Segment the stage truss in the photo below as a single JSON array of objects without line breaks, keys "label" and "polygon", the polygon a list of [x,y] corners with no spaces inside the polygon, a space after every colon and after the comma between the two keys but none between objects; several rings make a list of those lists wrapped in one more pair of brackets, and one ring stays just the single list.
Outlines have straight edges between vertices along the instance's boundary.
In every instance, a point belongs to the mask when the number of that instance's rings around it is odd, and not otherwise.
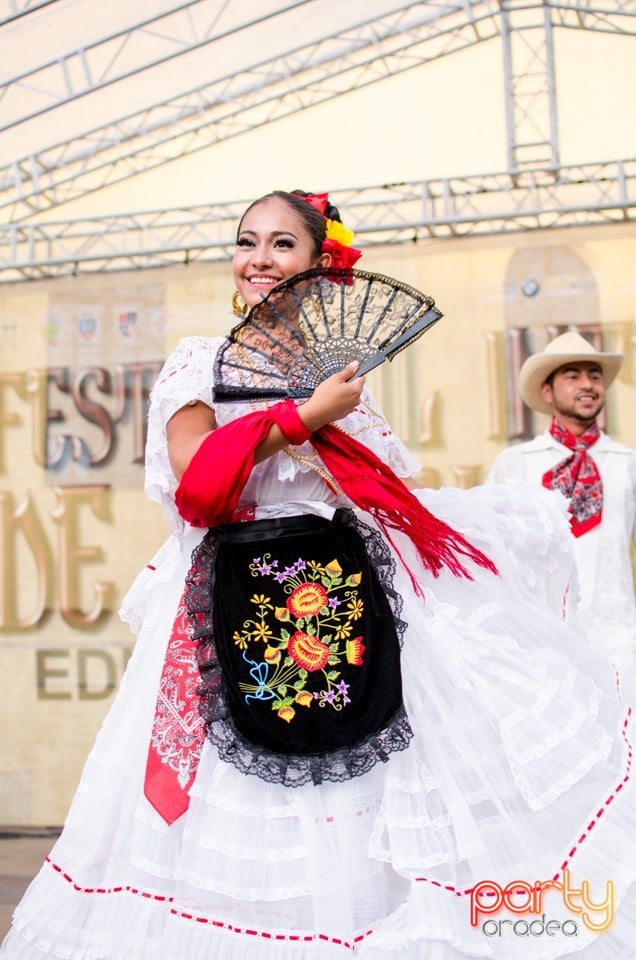
[{"label": "stage truss", "polygon": [[[0,282],[110,270],[141,269],[191,261],[227,259],[231,254],[237,217],[249,199],[170,210],[132,212],[80,220],[55,218],[55,210],[72,200],[233,137],[244,136],[255,128],[487,40],[501,43],[506,105],[507,171],[463,177],[356,188],[336,193],[360,245],[413,242],[430,237],[450,237],[630,221],[636,208],[636,160],[601,158],[598,163],[564,166],[560,163],[555,83],[554,32],[560,29],[581,29],[635,36],[635,2],[483,2],[398,4],[380,0],[335,5],[329,0],[262,3],[259,19],[241,19],[239,1],[197,0],[178,4],[79,49],[70,49],[56,61],[32,63],[27,71],[6,80],[0,90],[1,130],[10,147],[0,171]],[[21,131],[35,130],[57,111],[71,110],[84,98],[105,96],[129,78],[176,65],[180,58],[208,55],[213,48],[219,73],[205,84],[108,120],[103,126],[75,130],[73,136],[8,159]],[[55,0],[6,0],[0,7],[0,32],[55,9]],[[224,50],[237,40],[255,53],[239,74],[223,72]],[[266,22],[284,25],[265,60],[257,37]],[[330,5],[329,34],[321,35],[314,16]],[[220,17],[236,7],[237,13],[229,24]],[[295,38],[295,47],[281,43],[280,36]]]}]

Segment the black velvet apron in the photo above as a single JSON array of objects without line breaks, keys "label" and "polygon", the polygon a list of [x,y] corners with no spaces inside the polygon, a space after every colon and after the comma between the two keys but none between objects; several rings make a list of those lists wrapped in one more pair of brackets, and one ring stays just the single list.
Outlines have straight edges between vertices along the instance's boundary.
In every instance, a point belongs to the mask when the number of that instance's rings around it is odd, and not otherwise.
[{"label": "black velvet apron", "polygon": [[340,781],[361,774],[395,750],[407,747],[411,734],[403,706],[399,646],[405,625],[399,618],[400,602],[392,587],[395,564],[385,543],[375,530],[355,519],[352,511],[337,510],[332,521],[312,515],[229,524],[210,530],[196,549],[187,582],[186,605],[193,626],[202,681],[199,693],[208,735],[224,759],[267,780],[291,785],[326,780]]}]

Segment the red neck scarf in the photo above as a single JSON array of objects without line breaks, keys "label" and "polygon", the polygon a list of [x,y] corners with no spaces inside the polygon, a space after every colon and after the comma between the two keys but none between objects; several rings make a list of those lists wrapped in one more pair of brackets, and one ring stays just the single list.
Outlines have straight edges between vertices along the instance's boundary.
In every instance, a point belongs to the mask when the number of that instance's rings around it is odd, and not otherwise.
[{"label": "red neck scarf", "polygon": [[603,497],[602,480],[596,463],[588,453],[588,449],[596,443],[600,436],[600,430],[595,420],[581,436],[577,437],[561,424],[558,419],[553,418],[549,430],[553,438],[574,452],[571,456],[562,461],[543,475],[542,482],[547,489],[558,490],[566,496],[570,502],[570,523],[572,534],[577,538],[601,523]]},{"label": "red neck scarf", "polygon": [[[194,526],[212,527],[232,520],[242,490],[253,467],[256,448],[264,440],[275,422],[292,445],[310,440],[333,479],[323,478],[337,492],[341,491],[360,508],[371,513],[395,549],[391,534],[399,531],[407,535],[413,543],[424,567],[436,576],[445,566],[456,576],[472,579],[462,557],[496,573],[496,568],[491,560],[456,531],[426,510],[395,473],[367,448],[335,426],[328,424],[311,434],[305,427],[292,400],[287,400],[260,411],[250,413],[215,430],[202,444],[184,473],[174,498],[180,515]],[[423,591],[409,569],[415,591],[421,596]]]}]

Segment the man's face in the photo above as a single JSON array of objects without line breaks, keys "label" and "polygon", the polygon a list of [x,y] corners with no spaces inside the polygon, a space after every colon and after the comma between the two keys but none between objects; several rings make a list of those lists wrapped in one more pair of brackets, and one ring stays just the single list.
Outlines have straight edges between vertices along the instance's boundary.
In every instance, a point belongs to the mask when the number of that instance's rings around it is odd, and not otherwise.
[{"label": "man's face", "polygon": [[546,382],[541,386],[541,393],[544,400],[551,405],[556,416],[584,423],[590,423],[598,416],[604,405],[605,391],[602,368],[596,363],[578,361],[560,366],[552,375],[550,383]]}]

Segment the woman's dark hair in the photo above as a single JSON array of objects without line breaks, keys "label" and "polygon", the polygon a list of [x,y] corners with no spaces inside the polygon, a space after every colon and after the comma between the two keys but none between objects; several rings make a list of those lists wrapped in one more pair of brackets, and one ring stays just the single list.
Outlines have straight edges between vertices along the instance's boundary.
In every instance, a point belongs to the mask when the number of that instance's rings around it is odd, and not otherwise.
[{"label": "woman's dark hair", "polygon": [[322,244],[326,237],[326,219],[341,221],[340,213],[336,207],[328,202],[324,216],[303,198],[312,194],[301,190],[288,191],[275,190],[254,201],[245,211],[239,224],[237,233],[239,234],[245,217],[254,207],[272,198],[278,198],[284,201],[297,212],[313,241],[315,255],[319,256],[322,251]]}]

